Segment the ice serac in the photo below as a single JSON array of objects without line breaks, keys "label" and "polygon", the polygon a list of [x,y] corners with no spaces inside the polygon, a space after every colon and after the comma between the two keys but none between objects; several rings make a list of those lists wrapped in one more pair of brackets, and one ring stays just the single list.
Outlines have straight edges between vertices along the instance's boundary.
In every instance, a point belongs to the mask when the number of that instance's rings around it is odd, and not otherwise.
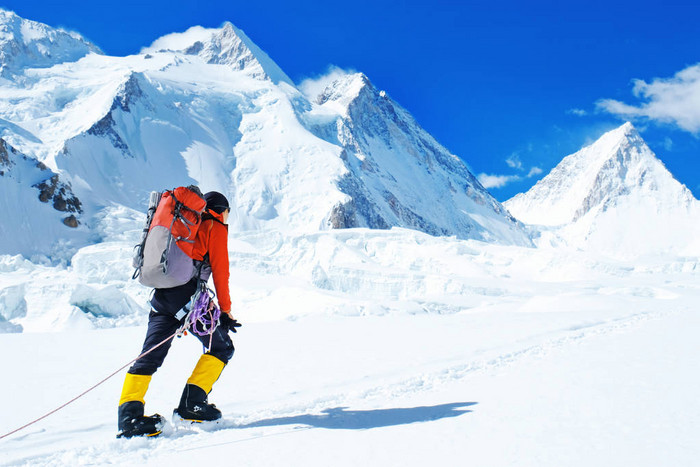
[{"label": "ice serac", "polygon": [[24,19],[9,10],[0,9],[0,75],[7,77],[26,68],[40,68],[49,67],[59,63],[76,61],[92,52],[101,53],[100,49],[76,33],[53,28],[44,24]]},{"label": "ice serac", "polygon": [[143,53],[165,50],[180,52],[201,57],[206,63],[227,65],[235,70],[243,71],[256,78],[269,79],[276,84],[284,82],[293,86],[293,82],[265,52],[261,49],[242,31],[229,22],[225,22],[221,28],[211,29],[195,26],[182,33],[171,34],[157,40],[148,48],[144,49]]},{"label": "ice serac", "polygon": [[519,194],[504,204],[516,218],[526,223],[545,226],[572,245],[628,256],[665,251],[691,253],[696,236],[700,231],[699,203],[687,188],[675,179],[644,141],[630,122],[605,134],[594,143],[565,158],[545,177],[526,193]]},{"label": "ice serac", "polygon": [[315,130],[319,135],[343,147],[342,157],[348,172],[339,182],[339,188],[351,198],[347,202],[336,206],[331,214],[330,221],[334,228],[352,227],[387,228],[394,225],[418,230],[434,235],[453,235],[458,237],[524,245],[530,245],[530,240],[519,223],[482,186],[466,167],[465,163],[442,146],[416,122],[414,118],[383,91],[378,90],[363,73],[345,75],[331,83],[316,99],[316,104],[340,115],[333,123],[318,126]]}]

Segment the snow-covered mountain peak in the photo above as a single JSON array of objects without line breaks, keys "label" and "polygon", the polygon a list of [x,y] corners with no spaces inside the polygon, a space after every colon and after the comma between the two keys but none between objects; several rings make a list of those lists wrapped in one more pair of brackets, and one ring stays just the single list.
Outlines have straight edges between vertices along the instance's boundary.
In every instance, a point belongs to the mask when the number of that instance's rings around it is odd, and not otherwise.
[{"label": "snow-covered mountain peak", "polygon": [[644,141],[642,137],[629,122],[604,134],[596,142],[565,158],[545,177],[526,193],[519,194],[504,204],[516,218],[527,223],[555,227],[558,236],[570,244],[582,247],[590,247],[613,254],[638,255],[658,250],[679,251],[689,246],[700,233],[698,218],[700,204],[686,187],[675,179]]},{"label": "snow-covered mountain peak", "polygon": [[39,68],[50,67],[59,63],[76,61],[90,53],[102,53],[99,48],[76,33],[54,28],[44,24],[24,19],[12,12],[7,10],[0,9],[0,75],[7,76],[27,68]]},{"label": "snow-covered mountain peak", "polygon": [[315,99],[316,103],[323,105],[329,102],[337,103],[343,108],[347,108],[350,102],[357,98],[363,91],[368,92],[374,92],[374,87],[365,74],[361,73],[350,73],[336,79],[327,86]]},{"label": "snow-covered mountain peak", "polygon": [[230,22],[226,22],[219,28],[204,28],[200,26],[191,27],[186,32],[169,34],[156,40],[150,47],[143,49],[141,53],[151,53],[166,50],[201,57],[206,63],[227,65],[236,70],[244,71],[255,78],[264,79],[269,79],[275,83],[285,82],[293,86],[293,82],[265,52],[261,49],[241,30],[237,28]]},{"label": "snow-covered mountain peak", "polygon": [[626,122],[618,128],[608,131],[592,144],[588,146],[592,149],[586,153],[590,158],[590,155],[596,153],[601,157],[612,157],[616,147],[645,144],[641,136],[635,127],[630,122]]},{"label": "snow-covered mountain peak", "polygon": [[637,132],[636,128],[634,127],[632,123],[628,121],[629,122],[626,122],[620,127],[617,129],[629,134],[633,132]]},{"label": "snow-covered mountain peak", "polygon": [[600,137],[596,142],[565,158],[550,173],[527,192],[517,195],[505,204],[515,217],[527,223],[555,226],[577,221],[591,211],[604,211],[614,204],[619,197],[634,193],[666,200],[671,204],[687,204],[694,199],[686,187],[677,182],[647,145],[632,124],[628,122]]},{"label": "snow-covered mountain peak", "polygon": [[316,96],[307,96],[324,110],[338,117],[316,129],[317,134],[329,141],[337,141],[343,148],[341,155],[349,173],[340,180],[340,187],[351,199],[335,207],[330,217],[330,223],[335,228],[358,227],[385,228],[394,225],[416,229],[435,235],[451,235],[525,245],[531,244],[521,225],[483,188],[461,160],[443,147],[422,128],[410,114],[384,92],[377,89],[363,73],[340,73],[336,70],[332,72],[334,79]]},{"label": "snow-covered mountain peak", "polygon": [[377,89],[365,74],[359,72],[357,73],[349,73],[339,77],[334,80],[323,89],[323,91],[312,99],[316,103],[339,114],[346,116],[350,115],[354,108],[363,106],[369,104],[381,102],[393,102],[384,91]]},{"label": "snow-covered mountain peak", "polygon": [[358,72],[345,74],[335,79],[324,88],[322,92],[312,99],[314,102],[343,116],[351,119],[357,117],[361,119],[372,118],[367,113],[370,106],[372,114],[380,113],[391,120],[395,121],[402,120],[407,120],[410,125],[418,125],[412,117],[382,90],[377,89],[366,75]]}]

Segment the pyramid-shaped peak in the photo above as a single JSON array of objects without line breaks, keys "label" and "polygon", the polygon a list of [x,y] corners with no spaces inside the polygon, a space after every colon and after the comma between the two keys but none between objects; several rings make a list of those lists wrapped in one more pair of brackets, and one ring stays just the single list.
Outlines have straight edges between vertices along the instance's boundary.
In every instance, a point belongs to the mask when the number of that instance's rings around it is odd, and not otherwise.
[{"label": "pyramid-shaped peak", "polygon": [[636,129],[631,122],[627,121],[620,127],[618,128],[628,134],[634,132],[636,132]]},{"label": "pyramid-shaped peak", "polygon": [[673,200],[666,204],[685,205],[693,199],[687,188],[678,182],[647,145],[632,124],[628,122],[605,134],[592,144],[565,158],[546,176],[527,192],[518,195],[506,202],[506,206],[515,217],[527,223],[545,225],[562,225],[576,221],[591,212],[603,211],[616,204],[619,198],[634,196]]},{"label": "pyramid-shaped peak", "polygon": [[5,75],[22,72],[24,68],[37,68],[50,67],[59,63],[75,61],[92,52],[101,54],[100,49],[77,33],[51,27],[42,23],[24,19],[13,12],[8,10],[0,9],[0,74]]},{"label": "pyramid-shaped peak", "polygon": [[641,138],[641,137],[638,131],[631,122],[625,122],[624,124],[615,129],[608,132],[610,135],[618,138],[633,139]]},{"label": "pyramid-shaped peak", "polygon": [[159,38],[149,47],[143,49],[141,53],[165,51],[179,52],[189,55],[197,55],[210,64],[220,64],[227,65],[236,70],[243,71],[256,78],[269,79],[275,83],[284,82],[293,85],[292,81],[266,53],[261,49],[242,31],[229,22],[225,22],[220,28],[206,28],[199,26],[195,26],[182,33],[173,33]]},{"label": "pyramid-shaped peak", "polygon": [[[629,121],[622,125],[605,133],[592,143],[587,145],[577,152],[566,157],[562,161],[557,167],[565,167],[574,166],[578,168],[573,171],[580,174],[584,172],[590,175],[599,170],[603,165],[611,163],[621,169],[630,162],[629,157],[620,159],[621,154],[628,156],[634,154],[636,158],[640,157],[657,160],[655,154],[649,149],[641,135]],[[612,158],[618,162],[610,162]]]},{"label": "pyramid-shaped peak", "polygon": [[614,129],[607,132],[601,136],[592,144],[590,146],[614,145],[622,142],[633,141],[643,141],[639,133],[632,123],[626,121],[624,124]]}]

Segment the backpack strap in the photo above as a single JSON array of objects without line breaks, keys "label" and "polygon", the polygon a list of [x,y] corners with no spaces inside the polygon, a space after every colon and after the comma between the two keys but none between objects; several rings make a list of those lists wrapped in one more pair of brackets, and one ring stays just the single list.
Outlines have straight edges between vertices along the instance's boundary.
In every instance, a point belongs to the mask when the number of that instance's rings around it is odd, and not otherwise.
[{"label": "backpack strap", "polygon": [[172,228],[176,220],[178,220],[183,223],[188,232],[186,237],[181,236],[176,238],[175,241],[181,241],[189,243],[194,243],[194,240],[187,240],[193,234],[191,227],[197,224],[196,222],[192,222],[180,213],[183,209],[189,211],[195,215],[196,217],[201,219],[201,213],[188,207],[175,196],[175,190],[171,190],[170,194],[176,204],[173,211],[173,220],[170,227],[170,231],[172,232]]}]

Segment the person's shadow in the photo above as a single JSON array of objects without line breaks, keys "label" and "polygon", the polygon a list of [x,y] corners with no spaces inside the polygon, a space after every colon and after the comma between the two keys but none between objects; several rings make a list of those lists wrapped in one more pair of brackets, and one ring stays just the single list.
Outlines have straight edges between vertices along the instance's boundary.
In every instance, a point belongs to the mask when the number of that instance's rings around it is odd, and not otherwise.
[{"label": "person's shadow", "polygon": [[246,428],[289,425],[307,425],[313,427],[331,429],[367,429],[424,422],[459,416],[471,412],[463,408],[478,404],[475,402],[463,402],[421,407],[368,410],[346,410],[348,407],[339,407],[324,410],[321,415],[313,415],[309,414],[266,419],[243,425],[238,425],[238,428]]}]

